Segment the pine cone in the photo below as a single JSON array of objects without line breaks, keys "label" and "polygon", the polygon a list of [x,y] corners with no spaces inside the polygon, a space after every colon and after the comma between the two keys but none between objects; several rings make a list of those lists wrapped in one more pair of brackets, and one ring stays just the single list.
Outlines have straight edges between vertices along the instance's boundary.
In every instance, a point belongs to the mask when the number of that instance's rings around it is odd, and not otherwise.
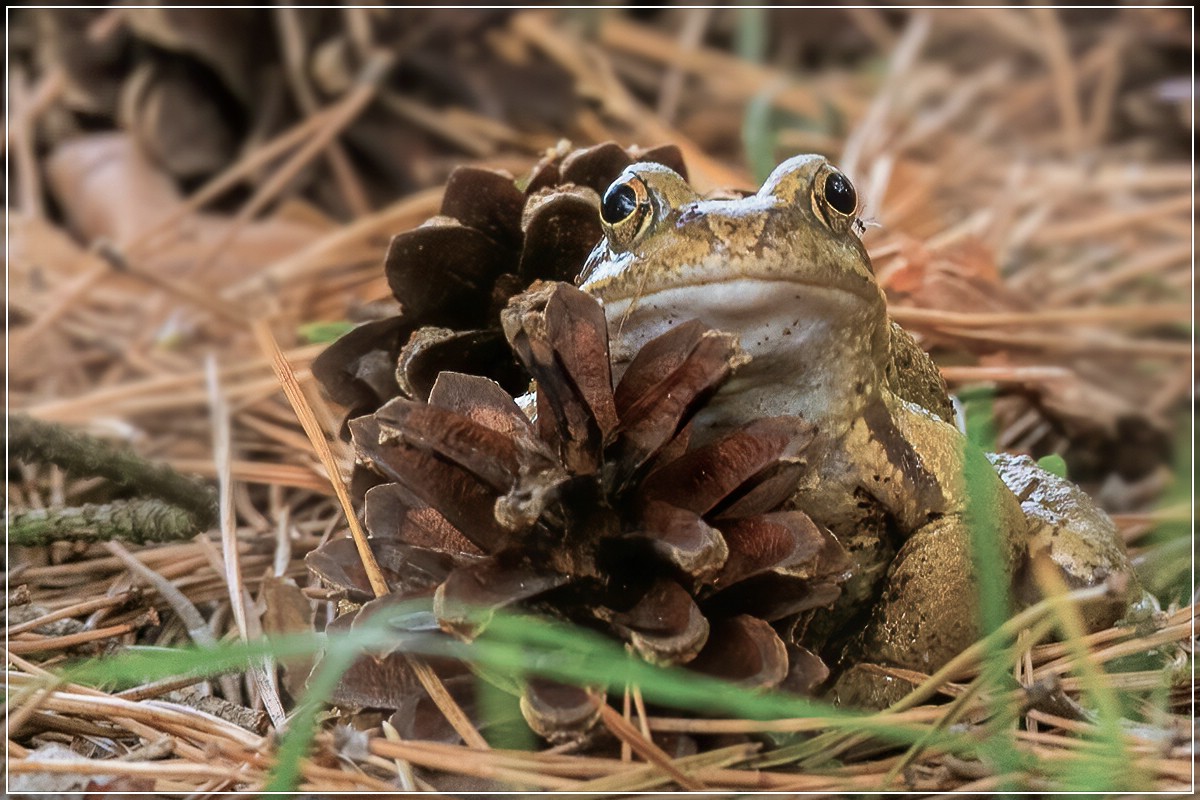
[{"label": "pine cone", "polygon": [[[808,692],[829,674],[818,657],[788,639],[788,620],[804,610],[830,605],[838,595],[848,558],[835,539],[798,510],[783,510],[804,469],[803,450],[813,437],[812,427],[797,417],[762,418],[706,446],[688,450],[689,420],[717,386],[746,358],[731,336],[689,321],[645,345],[613,389],[604,312],[594,299],[562,283],[544,285],[513,299],[503,314],[503,329],[517,357],[538,383],[536,421],[531,423],[509,394],[488,378],[443,371],[425,402],[400,397],[350,424],[358,459],[389,480],[366,494],[366,518],[376,552],[395,592],[363,609],[434,591],[433,610],[441,628],[468,639],[488,624],[482,609],[522,609],[608,630],[649,662],[688,667],[752,686]],[[527,687],[520,706],[532,728],[549,739],[579,733],[595,721],[594,692],[537,680]],[[309,557],[310,568],[334,584],[356,586],[357,599],[367,599],[365,576],[349,576],[355,556],[345,540],[331,543]]]},{"label": "pine cone", "polygon": [[446,186],[440,215],[392,240],[384,265],[390,286],[402,309],[401,315],[367,323],[347,333],[317,358],[312,370],[329,396],[350,409],[347,419],[372,412],[395,396],[426,399],[439,372],[449,370],[489,376],[512,392],[524,391],[529,379],[511,355],[500,329],[499,315],[509,298],[538,280],[573,280],[593,247],[602,239],[599,217],[599,197],[625,168],[636,161],[658,161],[686,175],[679,148],[669,145],[646,150],[624,149],[611,142],[571,152],[565,142],[535,166],[522,189],[508,173],[464,166],[453,171]]}]

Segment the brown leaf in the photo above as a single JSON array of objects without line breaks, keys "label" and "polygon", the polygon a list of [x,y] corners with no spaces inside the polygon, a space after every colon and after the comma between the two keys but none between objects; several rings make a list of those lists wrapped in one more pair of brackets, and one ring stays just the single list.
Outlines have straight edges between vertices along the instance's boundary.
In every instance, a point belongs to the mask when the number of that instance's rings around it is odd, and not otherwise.
[{"label": "brown leaf", "polygon": [[561,365],[574,384],[580,396],[590,409],[603,437],[607,437],[618,424],[614,402],[612,376],[608,348],[607,324],[602,306],[593,298],[568,284],[559,284],[547,303],[545,314],[547,335]]},{"label": "brown leaf", "polygon": [[[400,708],[407,698],[421,691],[420,684],[403,654],[392,653],[384,656],[364,655],[356,659],[342,675],[329,699],[330,704],[352,708]],[[330,634],[346,633],[351,628],[357,614],[345,614],[331,622],[325,630]],[[319,661],[314,668],[314,675],[320,668]]]},{"label": "brown leaf", "polygon": [[136,12],[126,15],[124,20],[137,36],[165,49],[196,57],[220,75],[227,87],[246,103],[255,103],[251,79],[256,73],[254,62],[264,56],[260,37],[271,35],[266,19],[250,8],[187,8],[166,6],[137,8]]},{"label": "brown leaf", "polygon": [[195,70],[195,65],[183,59],[163,58],[143,62],[124,83],[120,101],[120,119],[123,127],[134,135],[142,151],[171,174],[181,178],[195,178],[213,174],[232,160],[236,149],[235,132],[227,121],[227,112],[212,89]]},{"label": "brown leaf", "polygon": [[560,164],[570,145],[564,140],[560,140],[558,147],[539,160],[530,171],[525,191],[530,196],[540,191],[554,187],[562,182]]},{"label": "brown leaf", "polygon": [[754,482],[766,469],[782,459],[794,459],[812,439],[815,433],[814,427],[798,417],[778,417],[756,420],[716,441],[691,451],[651,472],[641,484],[639,494],[646,500],[658,500],[704,515],[732,495],[745,494],[737,491],[748,482]]},{"label": "brown leaf", "polygon": [[687,173],[682,154],[676,145],[671,144],[645,149],[634,147],[623,149],[615,143],[610,141],[568,154],[562,161],[560,167],[562,181],[589,187],[601,196],[627,167],[637,162],[653,162],[668,166],[686,179]]},{"label": "brown leaf", "polygon": [[515,360],[502,334],[496,329],[457,331],[445,328],[423,327],[415,331],[399,353],[395,373],[401,388],[410,398],[423,399],[428,397],[441,372],[447,371],[489,376],[511,391],[520,392],[528,383],[528,377]]},{"label": "brown leaf", "polygon": [[402,343],[412,331],[412,326],[402,317],[391,317],[365,323],[349,331],[320,353],[313,361],[312,371],[326,393],[336,402],[353,410],[373,411],[382,403],[400,393],[395,376],[395,364]]},{"label": "brown leaf", "polygon": [[364,503],[364,521],[373,538],[392,539],[412,546],[438,550],[451,554],[480,555],[481,551],[448,522],[438,511],[417,501],[400,485],[392,483],[373,487],[366,492]]},{"label": "brown leaf", "polygon": [[[720,332],[694,328],[686,324],[653,340],[635,357],[617,390],[616,404],[621,421],[615,446],[615,459],[620,465],[618,485],[657,453],[659,449],[676,435],[686,415],[740,363],[741,352],[733,336]],[[678,365],[658,373],[658,380],[648,379],[649,363],[664,366],[677,361]],[[627,379],[635,386],[646,387],[640,392],[627,391],[622,399],[621,387]],[[645,362],[639,363],[649,349]]]},{"label": "brown leaf", "polygon": [[785,691],[806,696],[813,696],[830,675],[829,669],[821,658],[806,648],[791,643],[787,648],[789,669],[787,675],[777,688]]},{"label": "brown leaf", "polygon": [[[423,689],[419,689],[404,696],[403,701],[389,720],[403,740],[455,744],[460,742],[461,738],[437,705]],[[450,695],[478,729],[485,729],[489,720],[487,716],[481,716],[477,707],[476,676],[469,674],[458,674],[443,678],[442,683]]]},{"label": "brown leaf", "polygon": [[[293,633],[311,633],[313,629],[314,615],[311,603],[292,579],[268,574],[262,580],[259,601],[263,609],[261,622],[264,633],[268,636]],[[311,670],[313,659],[304,655],[279,660],[283,670],[283,686],[292,698],[300,698],[303,694],[307,677]]]},{"label": "brown leaf", "polygon": [[[552,343],[566,343],[575,339],[584,344],[592,343],[592,356],[607,361],[607,350],[593,351],[598,338],[593,329],[597,321],[594,314],[555,320],[552,328],[549,316],[550,302],[563,285],[547,284],[516,298],[501,315],[505,333],[517,355],[538,383],[538,430],[540,437],[557,450],[566,468],[577,475],[590,475],[598,469],[603,438],[596,416],[589,402],[602,389],[593,372],[585,373],[585,385],[581,388],[563,368]],[[565,315],[571,307],[556,302],[554,316]],[[582,350],[576,350],[575,360],[586,357]]]},{"label": "brown leaf", "polygon": [[599,194],[603,194],[608,187],[624,170],[634,162],[627,152],[613,141],[609,141],[584,149],[575,151],[563,159],[560,169],[563,181],[589,187]]},{"label": "brown leaf", "polygon": [[79,800],[95,800],[140,794],[155,794],[156,780],[151,777],[117,776],[116,777],[94,778],[89,779]]},{"label": "brown leaf", "polygon": [[448,371],[444,371],[439,376],[430,394],[429,404],[461,414],[490,429],[509,436],[519,437],[532,434],[533,428],[529,420],[509,395],[494,381],[477,376]]},{"label": "brown leaf", "polygon": [[174,211],[182,201],[180,193],[169,177],[154,165],[138,149],[131,136],[121,133],[103,133],[69,140],[56,148],[46,161],[47,174],[55,196],[72,225],[85,240],[106,238],[120,245]]},{"label": "brown leaf", "polygon": [[729,555],[723,568],[712,583],[718,589],[725,588],[754,575],[771,570],[787,570],[792,574],[808,577],[804,572],[804,566],[815,571],[832,537],[821,529],[806,515],[798,511],[787,511],[734,520],[722,525],[721,529],[729,548]]},{"label": "brown leaf", "polygon": [[[61,67],[64,81],[63,101],[69,109],[112,118],[114,114],[120,83],[128,70],[128,50],[131,36],[120,26],[109,36],[100,38],[95,35],[96,22],[108,11],[102,8],[71,8],[60,6],[30,9],[29,13],[35,23],[33,41],[39,62]],[[13,20],[12,37],[19,36],[17,21]],[[26,29],[26,36],[32,34]]]},{"label": "brown leaf", "polygon": [[771,688],[780,684],[788,674],[788,658],[785,645],[769,624],[748,614],[714,622],[708,643],[689,667],[699,672],[739,683],[754,688]]},{"label": "brown leaf", "polygon": [[769,622],[774,622],[811,609],[829,607],[840,597],[842,577],[838,576],[827,579],[806,579],[780,572],[765,572],[741,581],[705,600],[703,605],[706,613],[719,615],[723,614],[746,613]]},{"label": "brown leaf", "polygon": [[679,368],[698,345],[702,337],[709,330],[700,320],[689,320],[646,343],[638,352],[627,368],[615,388],[614,401],[619,415],[623,416],[627,410],[661,383],[665,377]]},{"label": "brown leaf", "polygon": [[590,252],[603,237],[599,219],[599,197],[589,189],[561,189],[532,197],[525,211],[522,224],[525,235],[525,245],[522,252],[517,273],[526,284],[536,279],[546,280],[573,281],[581,270]]},{"label": "brown leaf", "polygon": [[807,463],[802,460],[789,460],[770,465],[741,487],[716,508],[714,516],[718,520],[754,516],[775,510],[794,495],[798,485],[808,468]]},{"label": "brown leaf", "polygon": [[[467,558],[456,559],[452,553],[409,545],[390,539],[371,538],[367,541],[389,587],[397,591],[413,591],[434,588],[458,564],[467,562]],[[348,599],[357,602],[365,602],[375,597],[356,546],[352,539],[343,538],[330,541],[305,556],[306,567],[327,583],[346,591]]]},{"label": "brown leaf", "polygon": [[688,173],[682,152],[676,144],[666,144],[642,150],[635,148],[630,152],[634,162],[651,162],[665,165],[681,176],[686,181],[688,177]]}]

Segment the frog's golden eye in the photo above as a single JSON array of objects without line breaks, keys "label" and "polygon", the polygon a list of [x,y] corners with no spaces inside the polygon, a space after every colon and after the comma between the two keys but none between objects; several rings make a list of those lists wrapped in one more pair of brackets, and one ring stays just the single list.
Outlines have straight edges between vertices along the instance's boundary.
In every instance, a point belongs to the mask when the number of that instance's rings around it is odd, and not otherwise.
[{"label": "frog's golden eye", "polygon": [[612,244],[621,248],[628,247],[649,224],[652,214],[650,194],[644,181],[636,176],[630,176],[617,180],[607,191],[602,199],[600,213],[602,224]]},{"label": "frog's golden eye", "polygon": [[844,174],[834,171],[826,176],[823,187],[823,193],[825,201],[832,209],[845,216],[853,215],[857,207],[857,197],[855,189],[849,180]]}]

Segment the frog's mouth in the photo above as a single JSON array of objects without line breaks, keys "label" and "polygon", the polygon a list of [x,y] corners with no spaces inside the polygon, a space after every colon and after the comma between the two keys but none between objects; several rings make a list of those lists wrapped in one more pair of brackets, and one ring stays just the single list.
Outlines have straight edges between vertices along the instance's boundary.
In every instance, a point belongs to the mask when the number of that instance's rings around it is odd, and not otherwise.
[{"label": "frog's mouth", "polygon": [[752,417],[798,414],[831,431],[847,419],[847,409],[863,401],[863,387],[876,384],[880,366],[888,351],[888,326],[881,293],[873,303],[846,289],[779,279],[737,278],[715,283],[692,283],[650,291],[636,297],[604,298],[614,378],[619,380],[629,362],[652,339],[694,318],[710,327],[735,334],[749,360],[740,364],[696,418],[697,430],[719,431]]},{"label": "frog's mouth", "polygon": [[737,334],[744,350],[754,358],[794,356],[798,348],[843,349],[849,341],[869,339],[874,318],[885,319],[878,290],[871,298],[846,287],[790,279],[741,277],[712,282],[685,283],[651,289],[636,295],[610,297],[599,291],[609,325],[611,355],[616,364],[627,361],[650,340],[683,322],[696,319],[713,328]]}]

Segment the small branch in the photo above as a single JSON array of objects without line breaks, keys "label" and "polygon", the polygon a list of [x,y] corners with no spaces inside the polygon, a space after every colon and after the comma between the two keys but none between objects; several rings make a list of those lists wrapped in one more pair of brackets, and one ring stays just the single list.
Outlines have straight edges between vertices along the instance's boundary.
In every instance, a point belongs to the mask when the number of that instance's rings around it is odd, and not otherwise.
[{"label": "small branch", "polygon": [[79,507],[10,512],[9,543],[18,546],[40,546],[60,541],[77,541],[98,542],[119,539],[136,545],[189,539],[203,530],[192,515],[182,509],[158,499],[118,501],[104,505],[86,504]]},{"label": "small branch", "polygon": [[[212,527],[216,520],[216,504],[212,489],[202,481],[182,475],[167,466],[153,463],[125,449],[117,448],[99,439],[76,432],[60,425],[43,422],[19,413],[9,419],[8,438],[10,458],[33,463],[53,463],[64,469],[68,474],[79,477],[103,477],[119,485],[135,489],[179,508],[191,516],[193,527],[202,530]],[[189,533],[171,538],[186,538]],[[166,539],[148,539],[161,542]]]}]

